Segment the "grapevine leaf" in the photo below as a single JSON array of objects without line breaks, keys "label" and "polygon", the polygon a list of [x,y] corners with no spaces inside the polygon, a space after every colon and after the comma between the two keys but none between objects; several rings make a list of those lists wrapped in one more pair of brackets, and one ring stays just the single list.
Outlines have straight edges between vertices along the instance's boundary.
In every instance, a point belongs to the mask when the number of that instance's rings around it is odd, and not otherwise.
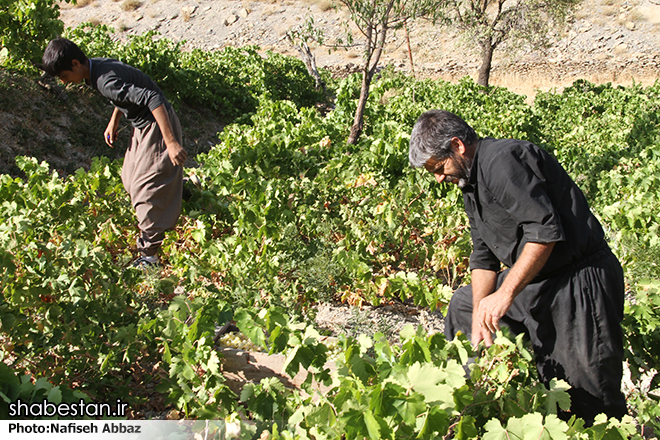
[{"label": "grapevine leaf", "polygon": [[18,396],[20,387],[20,383],[19,379],[9,366],[4,363],[5,362],[0,362],[0,391],[4,393],[10,400],[14,400]]},{"label": "grapevine leaf", "polygon": [[400,333],[400,337],[401,341],[406,342],[410,339],[414,337],[415,337],[416,333],[413,325],[411,324],[406,324],[403,328]]},{"label": "grapevine leaf", "polygon": [[362,438],[368,435],[364,421],[364,414],[362,411],[355,409],[350,409],[344,412],[341,417],[342,424],[345,432],[346,438]]},{"label": "grapevine leaf", "polygon": [[369,437],[373,440],[379,440],[381,437],[380,426],[376,418],[371,410],[366,410],[364,414],[364,422],[366,426]]},{"label": "grapevine leaf", "polygon": [[421,395],[415,393],[402,399],[397,399],[393,405],[405,423],[410,426],[414,426],[417,417],[424,412],[427,406],[426,406]]},{"label": "grapevine leaf", "polygon": [[220,361],[218,356],[216,352],[212,351],[208,360],[207,365],[208,369],[215,375],[219,375],[219,369]]},{"label": "grapevine leaf", "polygon": [[503,427],[498,419],[490,419],[484,426],[486,431],[483,436],[483,440],[509,440],[513,438],[521,440],[521,437],[515,436],[510,434],[507,429]]},{"label": "grapevine leaf", "polygon": [[51,389],[47,396],[47,400],[52,403],[57,404],[61,403],[62,399],[62,393],[59,387],[57,386]]},{"label": "grapevine leaf", "polygon": [[555,440],[565,440],[568,438],[566,434],[568,429],[568,425],[563,421],[559,419],[556,415],[551,414],[551,415],[546,416],[544,426],[544,428],[547,433],[547,438]]},{"label": "grapevine leaf", "polygon": [[327,403],[325,403],[319,406],[314,407],[306,414],[305,419],[309,426],[315,426],[319,425],[334,426],[336,419],[335,413],[331,405]]},{"label": "grapevine leaf", "polygon": [[457,426],[455,430],[455,438],[458,440],[465,440],[469,439],[476,438],[478,434],[478,430],[476,426],[476,420],[471,416],[467,415],[462,417],[459,421]]},{"label": "grapevine leaf", "polygon": [[418,427],[421,425],[419,429],[419,433],[417,438],[432,438],[443,437],[449,429],[449,417],[447,413],[438,406],[435,406],[430,408],[426,415],[422,418],[418,419]]},{"label": "grapevine leaf", "polygon": [[448,385],[442,383],[449,376],[443,370],[431,364],[425,363],[423,365],[417,362],[408,368],[404,375],[399,375],[399,384],[407,389],[416,391],[424,396],[424,400],[428,403],[441,402],[449,406],[453,407],[453,394],[454,388]]},{"label": "grapevine leaf", "polygon": [[171,363],[171,360],[172,358],[169,346],[170,345],[166,342],[168,341],[163,341],[164,346],[163,355],[163,360],[168,363]]},{"label": "grapevine leaf", "polygon": [[546,395],[546,414],[557,414],[557,407],[565,411],[570,409],[571,404],[570,395],[567,393],[571,386],[563,380],[552,379],[549,385],[550,385]]}]

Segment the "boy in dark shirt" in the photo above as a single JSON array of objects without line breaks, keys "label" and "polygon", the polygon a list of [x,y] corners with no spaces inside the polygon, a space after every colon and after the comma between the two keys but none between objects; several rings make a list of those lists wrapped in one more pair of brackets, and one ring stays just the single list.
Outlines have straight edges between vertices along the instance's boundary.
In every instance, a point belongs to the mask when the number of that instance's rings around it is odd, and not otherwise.
[{"label": "boy in dark shirt", "polygon": [[164,232],[174,228],[180,215],[183,183],[183,165],[187,155],[181,144],[182,137],[179,119],[162,92],[154,82],[140,70],[116,60],[104,58],[88,58],[76,44],[64,38],[56,38],[49,43],[44,53],[42,70],[66,83],[79,83],[83,81],[109,99],[115,107],[104,135],[105,142],[112,147],[117,135],[119,120],[123,113],[133,126],[131,144],[126,153],[122,170],[122,180],[136,212],[141,233],[137,240],[137,247],[140,255],[133,265],[139,267],[146,267],[159,264],[158,251],[164,238]]}]

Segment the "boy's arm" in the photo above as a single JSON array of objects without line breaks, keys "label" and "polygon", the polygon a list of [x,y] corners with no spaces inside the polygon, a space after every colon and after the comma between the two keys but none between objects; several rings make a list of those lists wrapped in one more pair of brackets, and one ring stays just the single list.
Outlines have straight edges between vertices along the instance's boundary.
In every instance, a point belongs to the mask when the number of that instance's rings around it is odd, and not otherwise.
[{"label": "boy's arm", "polygon": [[181,165],[182,167],[187,157],[187,153],[176,139],[172,131],[167,111],[164,104],[151,111],[161,131],[170,159],[174,166]]},{"label": "boy's arm", "polygon": [[104,139],[107,144],[111,147],[113,147],[113,144],[116,139],[117,133],[118,124],[122,114],[120,110],[116,107],[115,107],[107,127],[104,133]]}]

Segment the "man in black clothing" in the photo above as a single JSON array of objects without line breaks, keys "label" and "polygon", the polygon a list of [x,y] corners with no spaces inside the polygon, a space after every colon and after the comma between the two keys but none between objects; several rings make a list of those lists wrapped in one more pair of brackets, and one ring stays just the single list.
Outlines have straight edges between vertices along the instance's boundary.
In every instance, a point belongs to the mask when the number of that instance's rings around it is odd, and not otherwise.
[{"label": "man in black clothing", "polygon": [[623,313],[624,283],[622,268],[605,241],[603,229],[591,212],[583,194],[554,157],[529,142],[514,140],[479,139],[473,129],[455,114],[432,109],[420,116],[411,134],[409,157],[412,166],[426,168],[440,182],[456,183],[463,191],[465,209],[470,221],[473,250],[470,259],[472,283],[457,290],[452,297],[445,323],[445,335],[452,340],[459,330],[467,335],[475,346],[482,341],[489,347],[492,343],[492,334],[505,324],[515,333],[526,333],[534,347],[540,377],[547,385],[554,376],[571,384],[572,412],[590,424],[599,412],[618,419],[627,412],[625,399],[621,391],[623,344],[620,324]]}]

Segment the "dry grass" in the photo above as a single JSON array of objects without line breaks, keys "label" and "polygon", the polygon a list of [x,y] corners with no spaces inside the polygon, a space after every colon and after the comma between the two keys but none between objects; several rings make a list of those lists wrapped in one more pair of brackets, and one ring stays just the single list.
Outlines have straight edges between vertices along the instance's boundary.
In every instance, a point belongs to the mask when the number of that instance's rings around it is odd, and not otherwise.
[{"label": "dry grass", "polygon": [[78,0],[75,5],[76,8],[82,8],[91,4],[95,1],[93,0]]},{"label": "dry grass", "polygon": [[93,26],[97,26],[101,24],[102,24],[102,22],[99,17],[93,16],[86,20]]},{"label": "dry grass", "polygon": [[189,22],[191,18],[191,11],[186,9],[181,11],[181,17],[184,22]]},{"label": "dry grass", "polygon": [[318,0],[316,3],[318,8],[323,12],[326,12],[334,8],[335,8],[335,4],[333,0]]},{"label": "dry grass", "polygon": [[602,5],[607,6],[615,6],[620,7],[621,3],[621,1],[619,0],[602,0],[601,3]]},{"label": "dry grass", "polygon": [[631,21],[635,23],[644,22],[648,21],[648,19],[645,14],[644,14],[640,11],[636,9],[634,9],[630,11],[628,18]]},{"label": "dry grass", "polygon": [[275,5],[271,5],[264,8],[263,8],[262,12],[262,16],[264,17],[268,17],[274,14],[278,11],[279,11],[279,7]]},{"label": "dry grass", "polygon": [[589,19],[592,15],[589,11],[584,9],[579,9],[581,10],[576,11],[574,15],[576,20]]},{"label": "dry grass", "polygon": [[334,7],[335,6],[333,1],[331,0],[303,0],[306,5],[312,6],[316,5],[318,8],[324,12]]},{"label": "dry grass", "polygon": [[124,0],[121,5],[121,9],[127,12],[134,11],[138,9],[141,5],[141,2],[138,0]]},{"label": "dry grass", "polygon": [[608,6],[603,8],[603,14],[610,17],[618,14],[620,9],[619,7],[615,6]]}]

